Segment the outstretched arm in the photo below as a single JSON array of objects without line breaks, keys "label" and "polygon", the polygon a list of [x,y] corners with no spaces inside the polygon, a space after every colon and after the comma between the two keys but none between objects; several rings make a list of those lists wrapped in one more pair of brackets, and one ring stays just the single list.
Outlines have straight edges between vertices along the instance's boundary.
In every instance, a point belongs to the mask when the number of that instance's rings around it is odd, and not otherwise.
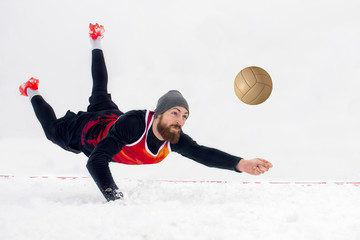
[{"label": "outstretched arm", "polygon": [[234,156],[219,150],[199,145],[190,137],[186,134],[182,133],[178,144],[172,145],[172,150],[179,153],[184,156],[194,160],[200,163],[210,167],[233,170],[241,172],[245,172],[252,175],[258,175],[266,172],[272,167],[271,163],[263,159],[258,158],[249,160],[242,159],[241,157]]},{"label": "outstretched arm", "polygon": [[182,132],[178,143],[171,145],[172,150],[184,156],[209,167],[213,167],[218,168],[232,170],[237,170],[236,167],[240,161],[241,162],[243,158],[236,156],[232,155],[214,148],[206,147],[207,146],[198,145],[191,137]]}]

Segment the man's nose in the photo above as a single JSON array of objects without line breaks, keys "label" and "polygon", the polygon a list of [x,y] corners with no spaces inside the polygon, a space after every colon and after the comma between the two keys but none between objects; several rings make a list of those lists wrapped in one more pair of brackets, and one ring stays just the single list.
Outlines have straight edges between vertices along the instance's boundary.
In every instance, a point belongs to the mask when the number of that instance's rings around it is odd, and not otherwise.
[{"label": "man's nose", "polygon": [[184,125],[185,121],[182,117],[179,117],[177,120],[177,124],[181,126],[182,127]]}]

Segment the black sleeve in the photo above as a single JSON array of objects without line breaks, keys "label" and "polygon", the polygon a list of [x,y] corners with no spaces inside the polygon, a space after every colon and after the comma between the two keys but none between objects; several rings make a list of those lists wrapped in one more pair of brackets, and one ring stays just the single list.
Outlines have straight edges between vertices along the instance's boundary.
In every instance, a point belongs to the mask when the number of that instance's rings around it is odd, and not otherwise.
[{"label": "black sleeve", "polygon": [[234,156],[214,148],[204,147],[206,146],[199,145],[189,136],[182,132],[179,141],[177,144],[172,144],[171,149],[175,152],[177,152],[182,155],[206,166],[218,168],[238,171],[236,170],[236,166],[242,158],[240,157]]},{"label": "black sleeve", "polygon": [[145,123],[144,119],[145,115],[145,111],[131,111],[121,116],[110,129],[108,133],[96,146],[89,158],[86,166],[90,174],[105,197],[108,201],[112,199],[107,196],[105,190],[110,188],[113,190],[118,189],[114,181],[109,168],[109,163],[115,155],[121,151],[122,147],[139,139],[145,130]]}]

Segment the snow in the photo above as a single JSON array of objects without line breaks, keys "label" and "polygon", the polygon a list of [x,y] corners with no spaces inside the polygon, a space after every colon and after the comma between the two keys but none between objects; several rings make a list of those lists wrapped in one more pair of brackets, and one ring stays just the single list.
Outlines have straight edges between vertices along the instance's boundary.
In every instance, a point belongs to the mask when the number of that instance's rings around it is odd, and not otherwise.
[{"label": "snow", "polygon": [[[0,42],[0,85],[2,100],[0,107],[0,175],[15,176],[10,178],[0,177],[0,239],[230,239],[360,239],[359,186],[333,184],[337,181],[359,182],[360,103],[360,27],[359,2],[355,0],[342,1],[338,0],[297,1],[275,0],[185,0],[179,1],[157,0],[119,1],[71,0],[53,1],[1,0],[0,5],[0,20],[3,24]],[[116,181],[127,197],[124,202],[106,203],[85,168],[86,157],[65,152],[47,141],[27,99],[18,95],[18,86],[31,77],[40,78],[40,92],[54,108],[59,118],[69,109],[75,112],[86,109],[91,88],[90,59],[90,48],[87,35],[89,22],[103,24],[106,30],[103,46],[110,79],[109,86],[113,99],[123,111],[135,109],[154,109],[158,97],[171,89],[179,89],[190,104],[190,116],[183,130],[199,143],[247,158],[261,157],[272,162],[275,167],[265,175],[255,177],[230,171],[207,168],[173,153],[162,163],[152,166],[125,166],[112,163],[111,170]],[[274,86],[272,94],[266,102],[258,106],[248,106],[239,101],[234,94],[233,81],[238,72],[248,66],[261,66],[272,76]],[[310,186],[299,184],[268,184],[268,182],[299,182],[319,181],[330,183]],[[202,182],[191,183],[182,181],[222,181],[222,183]],[[81,178],[61,180],[62,176],[73,176]],[[30,176],[45,176],[48,178],[30,178]],[[173,180],[179,182],[164,182],[158,180]]]},{"label": "snow", "polygon": [[237,182],[224,182],[220,183],[208,182],[198,183],[182,182],[166,182],[151,180],[117,179],[121,188],[126,194],[126,201],[105,203],[102,197],[96,193],[93,182],[90,178],[83,178],[62,180],[54,177],[44,178],[16,178],[0,179],[0,187],[2,194],[0,198],[1,204],[0,239],[110,239],[115,237],[121,239],[230,239],[237,237],[248,239],[360,239],[359,222],[360,210],[357,203],[360,196],[359,187],[351,185],[314,185],[310,186],[289,184],[273,185],[267,183],[259,184],[244,184]]}]

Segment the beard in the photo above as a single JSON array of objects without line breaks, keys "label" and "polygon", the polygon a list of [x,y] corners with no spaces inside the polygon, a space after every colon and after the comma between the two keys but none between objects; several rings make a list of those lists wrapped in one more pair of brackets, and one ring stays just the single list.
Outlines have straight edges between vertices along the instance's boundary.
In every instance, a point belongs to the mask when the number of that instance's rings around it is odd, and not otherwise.
[{"label": "beard", "polygon": [[[160,116],[159,122],[157,126],[157,129],[160,134],[164,139],[165,141],[169,141],[170,143],[174,144],[178,143],[180,137],[181,127],[180,125],[176,124],[171,125],[167,126],[162,122],[162,116]],[[175,132],[171,130],[171,127],[178,127],[179,129],[179,131],[175,131]]]}]

